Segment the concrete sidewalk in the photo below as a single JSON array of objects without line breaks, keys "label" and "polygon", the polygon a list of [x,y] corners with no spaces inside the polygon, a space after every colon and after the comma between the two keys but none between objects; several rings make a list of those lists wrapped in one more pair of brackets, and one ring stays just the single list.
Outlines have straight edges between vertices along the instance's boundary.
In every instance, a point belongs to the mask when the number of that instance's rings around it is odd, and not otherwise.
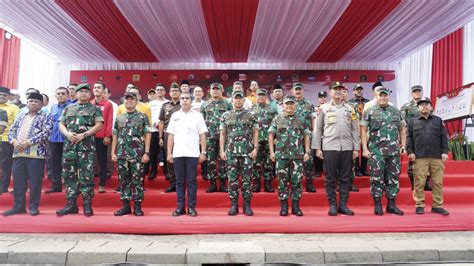
[{"label": "concrete sidewalk", "polygon": [[0,234],[0,263],[17,264],[72,264],[129,263],[172,264],[234,263],[310,263],[314,264],[331,263],[407,263],[418,262],[437,263],[441,262],[474,263],[474,232],[439,232],[437,233],[378,233],[356,234],[313,234],[309,235],[297,234],[197,235],[163,235],[159,236],[141,235],[87,234]]}]

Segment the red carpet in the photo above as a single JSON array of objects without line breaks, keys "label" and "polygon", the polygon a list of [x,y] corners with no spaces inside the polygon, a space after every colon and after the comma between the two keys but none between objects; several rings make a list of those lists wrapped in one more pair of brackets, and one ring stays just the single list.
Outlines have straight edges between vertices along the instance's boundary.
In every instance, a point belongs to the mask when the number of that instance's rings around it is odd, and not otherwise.
[{"label": "red carpet", "polygon": [[[431,193],[427,191],[425,215],[415,215],[414,205],[404,163],[400,182],[399,207],[405,211],[405,216],[384,215],[380,217],[373,215],[373,203],[369,193],[369,177],[356,177],[356,183],[362,191],[350,193],[349,205],[356,213],[354,217],[343,216],[327,217],[327,202],[324,192],[324,178],[316,178],[317,193],[304,193],[301,204],[305,216],[301,217],[290,216],[286,217],[279,217],[279,202],[276,193],[255,193],[251,203],[255,213],[254,217],[247,217],[242,214],[234,217],[228,216],[229,199],[226,193],[204,193],[208,183],[199,178],[198,202],[197,207],[199,217],[172,217],[171,213],[176,206],[176,193],[163,193],[167,183],[162,176],[153,181],[146,181],[146,192],[143,206],[145,217],[126,216],[122,217],[114,217],[113,212],[120,207],[119,194],[111,192],[118,184],[115,176],[108,182],[107,193],[101,194],[96,193],[93,204],[95,215],[91,217],[85,217],[81,214],[62,217],[57,217],[54,212],[65,205],[65,196],[61,193],[42,195],[40,210],[42,215],[34,217],[27,214],[7,217],[0,216],[0,232],[32,233],[87,232],[148,234],[194,234],[217,233],[317,233],[384,232],[414,232],[474,230],[474,163],[449,161],[446,166],[446,172],[444,180],[444,193],[445,207],[451,214],[447,217],[430,213]],[[4,193],[0,198],[0,211],[4,211],[12,207],[13,195]],[[43,190],[49,189],[49,181],[45,180]]]}]

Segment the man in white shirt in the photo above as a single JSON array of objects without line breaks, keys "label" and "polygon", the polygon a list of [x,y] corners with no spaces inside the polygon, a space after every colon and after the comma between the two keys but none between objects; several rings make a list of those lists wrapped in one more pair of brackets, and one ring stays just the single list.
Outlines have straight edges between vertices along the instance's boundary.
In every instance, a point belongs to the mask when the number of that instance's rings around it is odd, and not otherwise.
[{"label": "man in white shirt", "polygon": [[181,109],[172,114],[167,130],[168,138],[167,160],[171,163],[173,163],[176,177],[177,209],[171,214],[174,216],[180,216],[186,214],[185,207],[185,181],[187,184],[188,208],[187,213],[191,216],[197,216],[196,207],[197,182],[196,178],[197,174],[197,165],[198,161],[202,162],[206,160],[206,134],[208,131],[202,115],[198,112],[191,110],[191,95],[183,91],[180,96]]},{"label": "man in white shirt", "polygon": [[159,119],[160,112],[163,104],[169,101],[165,97],[165,85],[161,83],[157,83],[155,87],[155,99],[150,101],[148,104],[151,109],[152,122],[151,131],[152,138],[151,136],[150,161],[145,166],[145,174],[149,172],[150,173],[148,177],[149,180],[152,180],[156,178],[158,170],[157,169],[157,165],[162,147],[159,144],[160,137],[158,128],[160,120]]},{"label": "man in white shirt", "polygon": [[193,93],[194,100],[192,102],[191,107],[193,111],[200,112],[201,108],[201,107],[206,101],[202,99],[204,95],[202,87],[198,86],[194,88]]}]

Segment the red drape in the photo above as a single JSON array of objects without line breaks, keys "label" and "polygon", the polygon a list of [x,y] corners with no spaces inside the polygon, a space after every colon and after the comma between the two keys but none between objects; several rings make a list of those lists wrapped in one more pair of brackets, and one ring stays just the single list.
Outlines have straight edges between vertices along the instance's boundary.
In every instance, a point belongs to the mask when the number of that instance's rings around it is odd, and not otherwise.
[{"label": "red drape", "polygon": [[0,86],[4,86],[12,89],[16,89],[18,84],[19,65],[20,55],[20,39],[17,37],[12,35],[10,40],[5,38],[5,30],[0,29]]},{"label": "red drape", "polygon": [[[436,103],[436,97],[441,94],[462,86],[463,79],[462,75],[463,71],[463,28],[460,29],[443,38],[434,43],[433,50],[431,92],[430,96],[433,102],[434,107]],[[453,121],[451,125],[448,126],[449,133],[451,134],[462,129],[461,121]]]}]

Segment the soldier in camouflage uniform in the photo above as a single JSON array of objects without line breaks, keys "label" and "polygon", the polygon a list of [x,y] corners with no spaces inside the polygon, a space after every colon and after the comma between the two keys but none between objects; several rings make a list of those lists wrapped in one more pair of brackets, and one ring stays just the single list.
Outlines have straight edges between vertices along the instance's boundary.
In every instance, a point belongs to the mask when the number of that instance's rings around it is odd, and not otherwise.
[{"label": "soldier in camouflage uniform", "polygon": [[[417,103],[423,96],[423,89],[421,85],[416,85],[411,88],[411,94],[412,100],[401,107],[401,113],[402,117],[407,125],[410,119],[419,117],[419,113]],[[411,189],[414,190],[414,162],[409,160],[408,165],[408,176],[411,183]],[[431,191],[432,188],[430,184],[430,177],[428,174],[424,189],[426,191]]]},{"label": "soldier in camouflage uniform", "polygon": [[253,164],[257,154],[258,148],[258,123],[255,114],[243,108],[244,102],[244,93],[240,91],[234,91],[232,95],[235,109],[225,112],[222,116],[220,126],[220,158],[225,161],[229,183],[229,197],[231,201],[231,207],[227,214],[232,215],[236,215],[239,211],[238,207],[239,189],[239,175],[242,179],[242,196],[244,200],[244,206],[243,210],[245,215],[250,216],[254,215],[250,205],[252,194],[252,185],[251,181],[253,169]]},{"label": "soldier in camouflage uniform", "polygon": [[402,118],[399,110],[393,106],[389,105],[389,97],[390,91],[383,87],[379,87],[375,90],[376,96],[376,105],[364,111],[361,123],[361,137],[363,149],[363,156],[369,158],[369,164],[371,171],[370,181],[371,187],[371,194],[374,199],[375,208],[373,212],[377,215],[383,215],[381,199],[384,191],[388,201],[386,212],[398,215],[405,214],[396,205],[396,200],[399,190],[399,177],[401,168],[400,155],[406,154],[405,148],[406,134],[405,122]]},{"label": "soldier in camouflage uniform", "polygon": [[264,178],[264,192],[275,192],[272,186],[273,172],[273,164],[269,157],[268,132],[269,127],[274,117],[278,115],[278,111],[272,107],[267,102],[267,89],[257,89],[257,103],[252,107],[251,111],[256,114],[259,127],[259,133],[258,137],[259,141],[257,157],[254,165],[253,178],[253,192],[260,192],[261,181],[261,177],[260,170]]},{"label": "soldier in camouflage uniform", "polygon": [[135,216],[143,216],[144,214],[141,208],[141,204],[144,198],[144,190],[143,186],[144,176],[144,166],[149,160],[149,155],[151,136],[149,121],[148,117],[135,109],[138,103],[138,96],[134,93],[126,93],[124,97],[124,102],[127,112],[117,116],[113,131],[113,139],[111,151],[112,161],[117,162],[121,193],[120,198],[123,204],[122,208],[113,213],[116,216],[121,216],[131,214],[130,200],[134,200],[134,212]]},{"label": "soldier in camouflage uniform", "polygon": [[285,96],[283,101],[284,103],[284,113],[276,116],[273,120],[268,131],[269,132],[268,139],[270,151],[270,157],[272,161],[276,162],[276,173],[279,183],[278,189],[279,198],[281,202],[280,216],[288,216],[288,199],[290,195],[288,187],[291,183],[292,214],[299,216],[304,216],[299,206],[299,202],[302,194],[302,185],[303,163],[309,160],[310,156],[310,138],[311,132],[307,123],[299,119],[295,112],[296,110],[295,104],[296,100],[294,96]]},{"label": "soldier in camouflage uniform", "polygon": [[210,85],[211,93],[211,99],[201,107],[201,112],[208,128],[207,141],[207,161],[203,163],[207,163],[207,178],[210,182],[210,186],[207,188],[206,192],[210,193],[217,192],[217,179],[220,178],[220,184],[219,188],[220,192],[227,192],[226,184],[225,163],[224,161],[219,159],[219,136],[220,138],[219,129],[220,121],[222,114],[230,110],[233,108],[232,104],[223,98],[224,86],[219,83],[214,83]]},{"label": "soldier in camouflage uniform", "polygon": [[[303,97],[304,93],[304,84],[300,82],[297,82],[292,84],[292,92],[295,97],[296,101],[296,114],[306,125],[312,132],[314,127],[315,113],[315,107],[310,101]],[[304,162],[304,174],[306,178],[306,191],[312,193],[316,192],[313,181],[313,171],[314,165],[312,156],[310,156],[310,159]],[[310,143],[311,141],[311,134],[310,136]]]},{"label": "soldier in camouflage uniform", "polygon": [[63,165],[63,171],[62,175],[66,189],[66,197],[68,201],[67,205],[62,209],[56,212],[58,216],[78,213],[77,197],[81,191],[84,204],[84,216],[93,216],[92,203],[92,199],[94,195],[93,165],[95,150],[95,142],[94,135],[102,128],[103,120],[101,110],[96,106],[88,102],[91,95],[89,84],[81,84],[75,88],[78,96],[78,102],[73,105],[67,106],[61,119],[59,125],[61,133],[66,137],[64,142]]},{"label": "soldier in camouflage uniform", "polygon": [[[164,147],[164,152],[166,155],[168,147],[167,145],[168,141],[168,135],[166,132],[166,130],[170,121],[171,115],[175,112],[179,111],[181,107],[180,104],[180,89],[177,83],[172,83],[170,87],[170,94],[171,100],[163,104],[160,111],[159,120],[160,120],[159,129],[161,140],[160,138],[159,144]],[[169,187],[165,191],[165,193],[176,192],[176,179],[173,164],[165,160],[165,177],[170,183]]]}]

